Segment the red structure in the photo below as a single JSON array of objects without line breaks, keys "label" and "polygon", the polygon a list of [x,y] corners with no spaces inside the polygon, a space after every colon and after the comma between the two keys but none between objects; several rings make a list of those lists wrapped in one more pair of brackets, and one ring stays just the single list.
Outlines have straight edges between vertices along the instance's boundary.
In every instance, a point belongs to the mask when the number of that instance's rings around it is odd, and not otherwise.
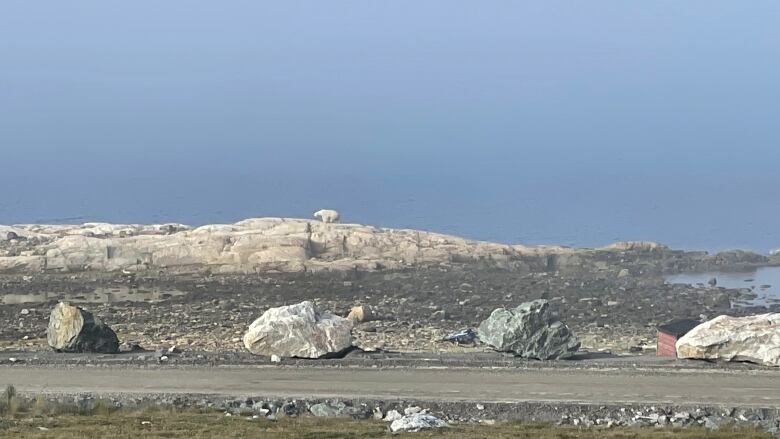
[{"label": "red structure", "polygon": [[673,321],[657,327],[657,356],[664,356],[677,357],[676,348],[676,341],[702,322],[695,319],[683,319]]}]

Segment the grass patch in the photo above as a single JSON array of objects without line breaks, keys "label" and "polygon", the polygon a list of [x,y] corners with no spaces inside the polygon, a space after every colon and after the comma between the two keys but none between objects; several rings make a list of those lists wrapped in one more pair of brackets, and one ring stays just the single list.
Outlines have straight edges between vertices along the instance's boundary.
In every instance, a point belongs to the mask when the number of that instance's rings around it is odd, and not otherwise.
[{"label": "grass patch", "polygon": [[228,417],[220,413],[209,412],[179,411],[168,409],[151,409],[135,411],[104,411],[100,409],[88,416],[76,414],[55,414],[41,415],[16,413],[12,416],[4,416],[0,421],[0,437],[31,438],[60,438],[64,439],[87,438],[186,438],[190,439],[219,437],[313,439],[336,439],[401,438],[406,437],[448,439],[467,439],[478,438],[501,439],[676,439],[730,439],[736,437],[750,439],[767,439],[772,437],[767,433],[755,430],[730,430],[709,431],[699,428],[675,429],[648,428],[640,429],[621,428],[580,430],[575,427],[560,427],[544,424],[502,423],[492,426],[470,425],[457,425],[441,431],[432,431],[400,435],[389,435],[386,424],[376,421],[360,421],[348,419],[328,419],[308,417],[283,418],[275,422],[236,416]]}]

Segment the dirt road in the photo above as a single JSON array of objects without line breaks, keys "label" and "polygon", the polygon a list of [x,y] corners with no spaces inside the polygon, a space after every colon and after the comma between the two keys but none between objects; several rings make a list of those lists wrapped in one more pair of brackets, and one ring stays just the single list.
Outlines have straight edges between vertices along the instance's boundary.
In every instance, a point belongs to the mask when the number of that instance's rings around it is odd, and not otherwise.
[{"label": "dirt road", "polygon": [[699,370],[643,373],[627,368],[611,370],[581,370],[385,369],[345,368],[335,369],[269,367],[110,368],[106,367],[0,367],[0,385],[13,384],[19,391],[63,393],[91,392],[101,394],[208,394],[212,395],[317,398],[333,397],[387,399],[404,398],[437,401],[519,402],[551,401],[593,403],[616,403],[723,404],[745,406],[780,407],[780,370],[709,371]]}]

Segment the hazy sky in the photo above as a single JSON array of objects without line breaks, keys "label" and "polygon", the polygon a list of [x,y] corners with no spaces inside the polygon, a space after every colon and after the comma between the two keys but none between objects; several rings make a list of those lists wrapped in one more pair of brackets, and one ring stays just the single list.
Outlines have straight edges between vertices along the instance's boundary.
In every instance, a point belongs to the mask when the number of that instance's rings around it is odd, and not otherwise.
[{"label": "hazy sky", "polygon": [[718,1],[388,1],[55,1],[3,0],[0,11],[0,223],[79,220],[215,222],[254,216],[306,216],[320,207],[337,207],[348,220],[392,226],[420,227],[485,239],[596,245],[619,239],[655,239],[679,246],[707,248],[746,247],[763,250],[780,246],[780,1]]}]

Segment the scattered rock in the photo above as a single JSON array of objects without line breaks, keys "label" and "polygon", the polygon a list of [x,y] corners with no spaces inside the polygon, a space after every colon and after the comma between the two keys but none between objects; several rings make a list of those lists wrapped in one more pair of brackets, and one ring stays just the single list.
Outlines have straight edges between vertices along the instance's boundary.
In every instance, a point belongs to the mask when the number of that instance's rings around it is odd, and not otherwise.
[{"label": "scattered rock", "polygon": [[339,401],[334,402],[325,402],[312,405],[309,409],[311,414],[317,417],[343,417],[366,418],[372,416],[374,413],[363,408],[351,406]]},{"label": "scattered rock", "polygon": [[418,406],[412,406],[404,409],[404,415],[410,415],[422,412],[422,408]]},{"label": "scattered rock", "polygon": [[53,309],[50,316],[47,334],[48,345],[58,352],[82,352],[117,353],[119,349],[119,343],[116,333],[91,313],[81,308],[61,301]]},{"label": "scattered rock", "polygon": [[460,344],[471,344],[475,343],[477,337],[477,333],[473,329],[469,328],[465,328],[458,332],[446,336],[441,340],[443,341]]},{"label": "scattered rock", "polygon": [[446,422],[428,414],[417,413],[404,416],[394,421],[390,425],[390,429],[392,433],[401,432],[418,432],[425,429],[430,429],[445,428],[449,426]]},{"label": "scattered rock", "polygon": [[579,348],[580,344],[574,335],[564,323],[556,319],[550,310],[548,301],[540,299],[522,304],[511,310],[501,308],[494,310],[488,318],[482,322],[478,329],[478,336],[481,341],[502,352],[510,352],[523,357],[543,360],[562,359],[569,358],[575,354]]},{"label": "scattered rock", "polygon": [[770,366],[780,366],[780,313],[769,313],[744,317],[734,317],[723,315],[697,326],[677,341],[676,346],[678,358],[732,361],[747,361]]},{"label": "scattered rock", "polygon": [[256,355],[276,355],[281,357],[316,358],[340,354],[352,346],[351,330],[353,325],[351,320],[317,310],[312,302],[305,301],[298,304],[269,309],[259,318],[252,323],[243,338],[244,345],[252,353]]},{"label": "scattered rock", "polygon": [[334,403],[320,403],[312,405],[309,410],[311,414],[317,417],[332,417],[343,416],[344,412],[347,407],[343,402],[336,402]]}]

